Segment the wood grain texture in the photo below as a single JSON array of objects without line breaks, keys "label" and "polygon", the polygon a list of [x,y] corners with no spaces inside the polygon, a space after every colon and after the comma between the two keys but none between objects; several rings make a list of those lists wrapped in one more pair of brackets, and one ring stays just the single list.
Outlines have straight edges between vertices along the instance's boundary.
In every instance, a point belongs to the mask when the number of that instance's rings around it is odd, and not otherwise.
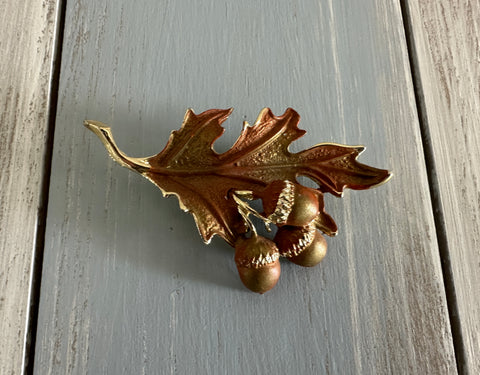
[{"label": "wood grain texture", "polygon": [[57,1],[49,1],[1,0],[0,4],[1,14],[0,22],[2,31],[0,37],[2,60],[0,72],[0,246],[0,374],[17,374],[21,372],[29,301],[29,291],[33,253],[36,236],[48,117],[49,94],[56,17]]},{"label": "wood grain texture", "polygon": [[[36,373],[81,373],[242,374],[275,373],[289,374],[390,373],[397,374],[456,373],[437,244],[399,4],[372,0],[359,2],[311,1],[274,2],[242,1],[120,1],[116,2],[85,0],[68,3],[50,196],[35,365]],[[327,211],[337,220],[340,236],[329,240],[329,253],[322,265],[309,270],[285,262],[279,284],[263,297],[244,290],[235,269],[232,249],[219,239],[203,245],[192,218],[179,210],[176,198],[165,199],[151,183],[111,162],[98,139],[81,125],[86,117],[111,124],[119,146],[130,156],[152,155],[163,148],[171,131],[180,127],[185,109],[230,108],[236,108],[226,125],[227,131],[215,146],[218,151],[226,150],[239,134],[243,119],[253,122],[263,105],[280,114],[290,105],[302,115],[301,127],[309,132],[292,146],[295,151],[322,141],[369,145],[360,160],[374,166],[391,168],[396,176],[387,184],[372,191],[348,192],[342,200],[327,197]]]},{"label": "wood grain texture", "polygon": [[480,122],[480,3],[476,1],[460,1],[436,2],[407,0],[414,41],[415,55],[426,125],[428,130],[435,165],[438,194],[444,218],[447,246],[452,270],[462,338],[465,350],[465,370],[473,374],[480,373],[480,199],[480,133],[478,129]]}]

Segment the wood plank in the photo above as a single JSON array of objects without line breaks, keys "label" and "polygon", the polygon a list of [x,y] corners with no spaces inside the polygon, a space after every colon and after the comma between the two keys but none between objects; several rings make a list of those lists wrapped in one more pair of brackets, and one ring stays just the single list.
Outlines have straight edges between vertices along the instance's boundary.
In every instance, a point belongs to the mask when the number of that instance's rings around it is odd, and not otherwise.
[{"label": "wood plank", "polygon": [[0,348],[0,373],[5,374],[21,373],[25,345],[27,316],[29,309],[29,292],[33,254],[37,231],[46,138],[48,126],[48,109],[50,97],[49,89],[52,70],[52,63],[55,27],[57,18],[57,1],[4,0],[0,2],[2,32],[0,36],[0,44],[3,57],[0,72],[0,263],[0,329],[1,333]]},{"label": "wood plank", "polygon": [[433,160],[436,172],[434,177],[446,234],[446,243],[443,244],[448,252],[457,303],[457,309],[460,332],[464,353],[461,366],[465,372],[480,374],[480,228],[478,224],[480,216],[480,133],[478,129],[480,122],[480,3],[476,1],[461,1],[435,2],[408,0],[407,4],[414,42],[416,68],[418,72],[418,85],[421,92],[421,103],[424,114],[424,120],[433,154]]},{"label": "wood plank", "polygon": [[[244,1],[120,1],[114,2],[86,0],[68,4],[53,165],[35,367],[38,373],[267,373],[457,373],[455,364],[438,251],[399,3],[372,0],[347,4],[331,1],[272,2]],[[232,250],[218,238],[207,247],[201,241],[191,217],[179,210],[176,198],[163,199],[158,189],[140,177],[112,163],[99,141],[81,125],[86,117],[111,124],[119,146],[129,155],[151,155],[162,149],[171,131],[179,127],[186,107],[200,110],[236,107],[216,150],[225,150],[239,134],[244,118],[253,122],[261,108],[268,105],[279,115],[289,106],[298,109],[308,136],[296,141],[295,150],[323,141],[369,145],[361,160],[372,165],[391,168],[397,175],[387,184],[372,191],[348,192],[342,200],[327,197],[327,209],[338,222],[340,235],[329,240],[329,253],[323,264],[310,270],[284,262],[280,284],[262,297],[244,290],[236,274]]]}]

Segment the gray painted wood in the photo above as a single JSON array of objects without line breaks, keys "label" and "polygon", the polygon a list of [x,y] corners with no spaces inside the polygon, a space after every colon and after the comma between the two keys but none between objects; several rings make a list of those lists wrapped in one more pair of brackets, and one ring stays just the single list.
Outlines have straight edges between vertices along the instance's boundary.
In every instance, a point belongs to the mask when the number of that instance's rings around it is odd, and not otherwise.
[{"label": "gray painted wood", "polygon": [[0,4],[1,13],[0,18],[1,29],[0,42],[2,56],[0,74],[0,288],[0,374],[21,374],[29,301],[29,292],[33,251],[35,243],[40,195],[40,187],[44,158],[49,97],[49,88],[56,17],[57,1],[46,1],[2,0]]},{"label": "gray painted wood", "polygon": [[411,21],[424,108],[436,170],[437,187],[444,218],[446,237],[458,307],[461,332],[466,354],[465,370],[473,374],[480,373],[480,231],[479,223],[480,211],[480,135],[478,128],[480,121],[480,3],[476,1],[431,2],[410,0],[408,4]]},{"label": "gray painted wood", "polygon": [[[116,1],[84,1],[68,3],[53,164],[35,366],[36,373],[90,373],[94,374],[169,373],[228,374],[279,373],[324,374],[355,373],[456,373],[454,357],[422,149],[399,6],[395,3],[371,0],[362,2],[306,1],[297,2],[217,1]],[[81,125],[86,117],[111,124],[119,146],[130,155],[145,156],[161,151],[171,131],[179,127],[187,106],[199,111],[235,106],[226,131],[216,148],[225,151],[239,133],[243,119],[253,120],[264,105],[280,115],[289,106],[296,108],[302,116],[301,126],[310,134],[294,144],[296,150],[323,141],[368,145],[360,160],[379,167],[390,167],[396,175],[388,184],[371,191],[347,192],[342,200],[327,196],[327,209],[339,224],[340,236],[329,240],[329,253],[321,266],[308,270],[284,262],[280,282],[273,291],[261,296],[245,291],[236,273],[232,249],[218,238],[208,246],[202,244],[191,216],[180,211],[175,198],[164,199],[151,183],[111,162],[99,140]]]}]

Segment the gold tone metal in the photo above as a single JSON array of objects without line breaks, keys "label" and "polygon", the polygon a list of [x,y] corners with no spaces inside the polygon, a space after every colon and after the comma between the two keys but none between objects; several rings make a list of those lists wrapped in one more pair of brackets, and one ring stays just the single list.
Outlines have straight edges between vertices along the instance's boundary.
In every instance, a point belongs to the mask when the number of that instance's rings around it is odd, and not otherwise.
[{"label": "gold tone metal", "polygon": [[286,181],[275,181],[268,185],[264,191],[257,193],[262,200],[264,212],[268,215],[269,219],[279,226],[286,225],[302,226],[307,225],[320,214],[320,200],[314,189],[303,186],[295,182]]},{"label": "gold tone metal", "polygon": [[305,267],[311,267],[317,265],[325,257],[327,250],[327,244],[325,239],[317,229],[316,230],[314,223],[303,227],[284,226],[279,229],[274,239],[274,241],[279,248],[280,256],[285,257],[292,262]]},{"label": "gold tone metal", "polygon": [[293,183],[287,180],[279,195],[274,209],[273,213],[268,216],[268,218],[271,222],[278,223],[285,223],[288,219],[291,212],[294,204],[295,192],[295,188]]},{"label": "gold tone metal", "polygon": [[[234,247],[250,231],[250,238],[257,238],[255,227],[248,218],[250,213],[263,220],[267,228],[273,223],[279,225],[287,224],[292,212],[297,209],[296,216],[304,222],[330,236],[337,234],[337,227],[334,221],[325,211],[323,195],[328,192],[340,198],[345,188],[360,190],[376,186],[387,181],[391,175],[387,170],[378,169],[360,163],[355,159],[365,150],[363,146],[348,146],[331,143],[323,143],[297,153],[291,153],[288,149],[291,143],[306,133],[297,127],[301,116],[289,107],[282,116],[276,116],[266,107],[260,113],[253,127],[245,122],[239,137],[230,150],[220,154],[214,151],[213,144],[225,131],[221,125],[231,113],[233,109],[212,109],[196,115],[191,109],[187,109],[181,129],[172,132],[164,149],[156,155],[140,158],[133,158],[126,155],[116,145],[110,128],[101,122],[88,120],[83,124],[99,137],[113,160],[147,178],[159,188],[165,196],[174,195],[178,198],[181,209],[192,213],[200,233],[205,243],[209,243],[213,235],[219,235]],[[284,188],[274,198],[274,210],[268,215],[261,214],[252,209],[245,201],[262,197],[265,206],[265,195],[270,194],[269,187],[282,182]],[[310,178],[318,184],[317,190],[297,184],[297,177],[302,175]],[[300,202],[306,197],[318,203],[313,214],[305,212],[305,203]],[[248,268],[242,263],[241,267]]]},{"label": "gold tone metal", "polygon": [[289,258],[301,254],[305,249],[311,245],[315,237],[316,230],[315,225],[307,225],[307,226],[298,228],[296,227],[283,227],[278,231],[276,236],[275,241],[281,250],[281,256]]},{"label": "gold tone metal", "polygon": [[251,230],[253,234],[257,234],[255,227],[249,218],[249,215],[252,214],[263,221],[266,229],[269,233],[271,231],[270,225],[273,224],[268,218],[263,216],[255,210],[249,205],[245,202],[240,199],[240,195],[246,199],[253,200],[252,192],[239,191],[235,191],[232,195],[232,199],[234,200],[237,205],[237,209],[250,230]]},{"label": "gold tone metal", "polygon": [[[253,245],[249,247],[245,247],[245,251],[246,250],[250,252],[247,257],[245,254],[243,257],[239,257],[236,260],[237,265],[242,267],[251,268],[259,268],[267,265],[277,261],[280,257],[278,250],[273,248],[266,252],[265,253],[261,252],[256,252],[252,251]],[[261,238],[259,235],[253,235],[257,238]]]},{"label": "gold tone metal", "polygon": [[317,265],[323,260],[326,255],[327,251],[327,243],[325,239],[318,230],[315,230],[315,236],[310,246],[307,246],[300,254],[287,258],[292,262],[298,265],[305,267],[312,267]]},{"label": "gold tone metal", "polygon": [[250,238],[240,238],[235,245],[235,261],[240,278],[244,285],[252,291],[262,294],[274,287],[278,280],[281,272],[278,249],[275,243],[268,239],[254,233]]}]

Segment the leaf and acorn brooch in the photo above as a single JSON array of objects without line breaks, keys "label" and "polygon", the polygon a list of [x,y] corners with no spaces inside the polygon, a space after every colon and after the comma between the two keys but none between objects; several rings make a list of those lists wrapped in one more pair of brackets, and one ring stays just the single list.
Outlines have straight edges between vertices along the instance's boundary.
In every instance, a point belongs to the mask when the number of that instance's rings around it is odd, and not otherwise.
[{"label": "leaf and acorn brooch", "polygon": [[[183,211],[192,213],[203,241],[208,244],[214,235],[218,235],[235,248],[235,260],[241,280],[248,289],[261,294],[273,288],[280,277],[280,257],[284,257],[296,264],[307,267],[316,266],[326,255],[327,243],[322,233],[331,236],[337,235],[337,227],[333,219],[325,212],[323,195],[328,192],[340,198],[345,188],[359,190],[371,188],[387,181],[391,175],[389,171],[372,167],[360,163],[356,160],[365,147],[323,143],[297,153],[290,153],[288,146],[307,132],[298,128],[300,115],[289,107],[282,116],[274,116],[270,108],[264,108],[260,113],[253,127],[246,122],[238,139],[228,151],[220,154],[213,151],[213,144],[225,131],[221,125],[231,113],[233,109],[213,109],[197,114],[188,108],[181,128],[172,133],[163,151],[151,157],[139,158],[128,157],[117,147],[109,127],[100,122],[87,120],[84,124],[100,138],[112,158],[121,165],[141,174],[152,182],[162,191],[164,196],[176,195]],[[272,224],[278,227],[273,240],[259,235],[250,219],[251,215],[261,219],[269,231]],[[317,190],[297,183],[297,176],[306,176],[318,184]],[[258,199],[262,201],[262,213],[254,209],[251,202]]]}]

